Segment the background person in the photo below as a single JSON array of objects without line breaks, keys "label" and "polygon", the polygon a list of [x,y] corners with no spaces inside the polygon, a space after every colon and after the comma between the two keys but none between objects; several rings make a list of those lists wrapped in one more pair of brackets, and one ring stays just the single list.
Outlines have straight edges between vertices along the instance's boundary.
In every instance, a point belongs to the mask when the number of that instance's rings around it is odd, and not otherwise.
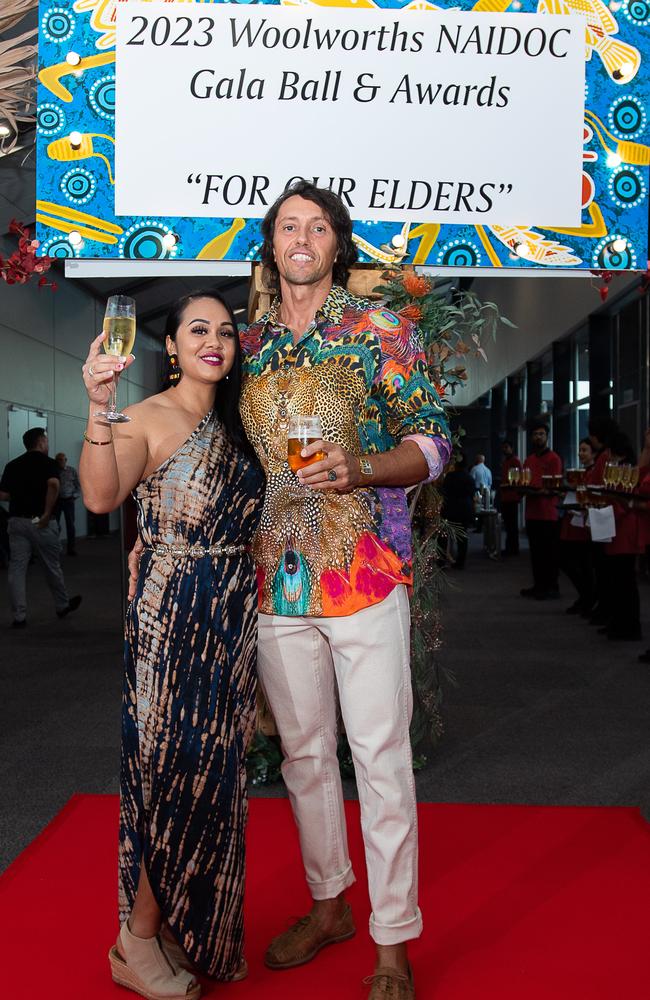
[{"label": "background person", "polygon": [[485,463],[485,456],[477,453],[475,462],[470,471],[470,474],[475,484],[475,488],[479,493],[484,488],[492,489],[492,473]]},{"label": "background person", "polygon": [[[604,471],[607,463],[612,458],[609,444],[613,436],[619,431],[618,424],[609,417],[594,417],[588,423],[588,434],[595,453],[595,462],[587,477],[588,484],[604,486]],[[607,573],[605,546],[603,542],[591,542],[591,551],[596,587],[596,601],[589,620],[591,625],[603,627],[607,625],[611,616],[611,607],[609,602],[610,588]]]},{"label": "background person", "polygon": [[538,495],[527,494],[525,504],[526,531],[528,536],[533,586],[521,589],[521,595],[541,600],[559,597],[558,579],[559,569],[558,545],[559,541],[559,518],[557,497],[543,490],[543,476],[562,474],[562,459],[548,447],[548,427],[543,421],[533,425],[531,433],[532,451],[525,460],[524,467],[531,470],[531,486],[541,491]]},{"label": "background person", "polygon": [[514,451],[512,443],[506,440],[502,445],[503,460],[501,470],[500,503],[500,508],[505,531],[505,545],[502,555],[507,556],[514,556],[519,554],[519,522],[518,518],[521,495],[516,489],[507,485],[509,473],[511,469],[521,470],[522,465],[521,461]]},{"label": "background person", "polygon": [[[467,532],[474,519],[474,508],[473,501],[475,490],[474,481],[467,470],[465,457],[462,453],[457,456],[452,470],[446,473],[441,489],[443,497],[443,504],[441,512],[441,517],[454,525],[460,526],[463,532],[455,538],[456,556],[453,565],[458,569],[463,569],[466,561],[468,542]],[[440,545],[444,549],[448,543],[447,537],[443,535],[440,540]]]},{"label": "background person", "polygon": [[59,492],[59,469],[56,463],[48,457],[48,437],[45,428],[37,427],[24,432],[23,441],[26,453],[6,465],[0,481],[0,500],[9,500],[9,513],[8,530],[10,553],[8,580],[13,613],[12,628],[25,628],[27,621],[26,576],[31,557],[35,556],[43,568],[48,586],[53,596],[57,617],[62,618],[79,607],[81,596],[68,597],[60,562],[59,530],[53,515]]},{"label": "background person", "polygon": [[[592,555],[591,534],[585,522],[585,513],[580,511],[580,517],[583,523],[579,526],[573,523],[573,511],[566,510],[561,520],[560,539],[560,567],[577,591],[577,599],[565,610],[569,614],[578,614],[588,617],[596,599],[596,588]],[[589,438],[583,438],[579,445],[579,462],[587,474],[594,468],[595,454]]]},{"label": "background person", "polygon": [[75,522],[75,502],[81,494],[81,488],[76,469],[68,464],[66,455],[61,452],[54,457],[59,469],[59,481],[60,485],[59,496],[55,511],[56,521],[60,528],[60,517],[63,512],[66,528],[66,539],[67,555],[76,556],[75,543],[76,539]]},{"label": "background person", "polygon": [[475,520],[476,524],[475,531],[479,534],[483,529],[483,519],[482,512],[484,505],[484,490],[488,490],[488,506],[490,506],[489,499],[489,493],[492,487],[492,475],[490,470],[485,464],[485,456],[482,454],[477,454],[474,464],[470,470],[470,475],[474,481],[476,494],[475,503]]},{"label": "background person", "polygon": [[102,334],[93,343],[83,371],[90,407],[79,471],[88,508],[105,512],[117,508],[132,490],[138,505],[140,537],[144,547],[134,597],[127,611],[120,800],[119,877],[120,934],[109,955],[113,980],[147,997],[197,998],[201,988],[187,966],[223,980],[241,979],[247,972],[242,953],[246,787],[245,754],[255,721],[256,589],[250,545],[258,520],[263,478],[243,432],[238,410],[241,366],[237,329],[232,312],[220,296],[207,290],[182,298],[168,314],[165,340],[173,386],[127,409],[132,422],[107,428],[94,414],[107,403],[110,377],[131,362],[101,353]]}]

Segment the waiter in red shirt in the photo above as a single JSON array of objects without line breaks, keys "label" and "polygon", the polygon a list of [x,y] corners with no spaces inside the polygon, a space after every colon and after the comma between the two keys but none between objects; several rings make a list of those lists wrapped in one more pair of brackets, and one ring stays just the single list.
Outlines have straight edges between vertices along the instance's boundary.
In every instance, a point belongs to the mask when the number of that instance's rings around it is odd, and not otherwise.
[{"label": "waiter in red shirt", "polygon": [[532,426],[531,435],[532,452],[525,460],[524,467],[531,470],[531,487],[541,490],[538,495],[531,494],[526,497],[526,508],[525,515],[533,578],[533,586],[521,589],[521,595],[541,600],[559,597],[558,579],[559,569],[559,518],[557,497],[544,491],[542,477],[548,475],[558,475],[562,473],[562,459],[548,447],[548,427],[543,421]]},{"label": "waiter in red shirt", "polygon": [[502,447],[503,460],[501,470],[500,507],[506,536],[503,556],[519,555],[518,505],[522,495],[515,489],[504,484],[508,484],[508,476],[510,469],[522,469],[522,463],[514,451],[511,441],[504,441]]},{"label": "waiter in red shirt", "polygon": [[[619,432],[618,424],[609,416],[596,416],[589,419],[588,432],[591,443],[596,455],[595,462],[587,477],[587,483],[601,486],[604,485],[604,473],[607,462],[611,460],[610,441]],[[605,545],[601,542],[591,542],[591,550],[596,586],[596,601],[589,620],[592,625],[607,626],[611,617],[611,590],[606,559]]]}]

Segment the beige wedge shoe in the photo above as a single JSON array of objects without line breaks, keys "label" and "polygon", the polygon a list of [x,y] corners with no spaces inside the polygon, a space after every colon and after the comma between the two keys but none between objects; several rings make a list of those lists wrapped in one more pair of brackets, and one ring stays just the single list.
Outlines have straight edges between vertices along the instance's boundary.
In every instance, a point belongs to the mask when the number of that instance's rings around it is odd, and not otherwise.
[{"label": "beige wedge shoe", "polygon": [[113,979],[117,984],[132,990],[149,1000],[198,1000],[202,989],[196,978],[183,968],[174,967],[162,950],[158,937],[144,939],[135,937],[130,931],[127,920],[122,925],[116,944],[109,952],[109,960]]},{"label": "beige wedge shoe", "polygon": [[[174,967],[175,969],[184,969],[193,973],[197,971],[195,967],[178,943],[172,933],[166,922],[162,927],[160,932],[161,944],[163,951]],[[243,958],[236,973],[227,981],[230,982],[239,982],[246,978],[248,974],[248,966],[245,958]]]}]

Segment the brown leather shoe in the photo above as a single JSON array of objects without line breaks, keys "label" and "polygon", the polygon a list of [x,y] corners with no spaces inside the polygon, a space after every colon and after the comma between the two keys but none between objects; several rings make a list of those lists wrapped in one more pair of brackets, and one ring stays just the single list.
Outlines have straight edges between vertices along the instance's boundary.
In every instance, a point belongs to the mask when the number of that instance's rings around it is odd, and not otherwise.
[{"label": "brown leather shoe", "polygon": [[355,934],[355,927],[350,906],[346,904],[344,912],[334,925],[325,930],[310,914],[301,918],[285,932],[274,938],[271,942],[265,956],[265,963],[269,968],[278,970],[291,968],[309,962],[325,946],[347,940]]},{"label": "brown leather shoe", "polygon": [[415,992],[412,971],[409,966],[408,976],[390,967],[378,967],[374,973],[363,980],[364,984],[372,986],[367,1000],[415,1000]]}]

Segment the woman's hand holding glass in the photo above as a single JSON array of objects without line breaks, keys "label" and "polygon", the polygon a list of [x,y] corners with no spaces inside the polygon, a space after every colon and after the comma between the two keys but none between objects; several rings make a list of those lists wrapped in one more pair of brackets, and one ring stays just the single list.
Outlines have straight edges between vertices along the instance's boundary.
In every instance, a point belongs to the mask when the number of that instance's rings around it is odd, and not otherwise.
[{"label": "woman's hand holding glass", "polygon": [[131,365],[134,359],[133,355],[125,356],[117,356],[104,353],[102,347],[107,335],[102,333],[92,341],[88,355],[82,368],[83,380],[90,402],[104,408],[111,403],[114,383],[120,373]]},{"label": "woman's hand holding glass", "polygon": [[[115,295],[108,298],[106,306],[102,334],[91,344],[91,352],[83,368],[84,380],[91,402],[96,402],[105,407],[99,412],[95,412],[94,416],[109,424],[130,421],[129,416],[117,410],[117,382],[119,375],[133,360],[131,353],[136,333],[135,301],[127,296]],[[109,359],[108,364],[101,359],[99,348],[100,344]]]}]

